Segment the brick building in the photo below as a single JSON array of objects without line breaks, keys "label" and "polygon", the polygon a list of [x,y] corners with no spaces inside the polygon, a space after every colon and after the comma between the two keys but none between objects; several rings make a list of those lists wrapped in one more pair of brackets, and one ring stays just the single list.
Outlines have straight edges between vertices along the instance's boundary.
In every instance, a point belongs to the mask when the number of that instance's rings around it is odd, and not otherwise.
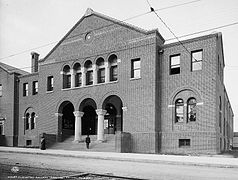
[{"label": "brick building", "polygon": [[72,136],[75,143],[81,143],[87,134],[102,144],[106,145],[108,136],[116,139],[115,144],[109,144],[119,152],[164,153],[217,153],[227,150],[232,142],[233,134],[233,114],[223,81],[224,58],[221,32],[182,41],[183,46],[179,43],[164,44],[164,39],[157,30],[147,31],[114,19],[88,9],[85,14],[48,54],[44,59],[39,59],[39,54],[32,52],[32,73],[20,72],[11,72],[5,68],[6,64],[0,64],[0,110],[1,144],[9,146],[39,146],[39,138],[43,132],[49,146],[63,141]]}]

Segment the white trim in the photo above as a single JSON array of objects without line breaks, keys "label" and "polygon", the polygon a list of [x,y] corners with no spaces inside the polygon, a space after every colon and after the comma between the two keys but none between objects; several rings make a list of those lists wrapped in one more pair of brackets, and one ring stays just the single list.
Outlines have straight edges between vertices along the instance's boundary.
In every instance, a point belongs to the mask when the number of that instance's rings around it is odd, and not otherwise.
[{"label": "white trim", "polygon": [[198,105],[203,105],[205,103],[201,102],[199,103],[196,104]]}]

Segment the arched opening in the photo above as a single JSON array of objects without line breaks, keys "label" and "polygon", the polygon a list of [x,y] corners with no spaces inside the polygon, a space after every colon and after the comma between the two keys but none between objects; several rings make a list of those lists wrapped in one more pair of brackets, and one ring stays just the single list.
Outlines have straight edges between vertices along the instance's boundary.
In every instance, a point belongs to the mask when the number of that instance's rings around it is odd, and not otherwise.
[{"label": "arched opening", "polygon": [[106,98],[103,103],[103,110],[104,108],[107,112],[104,118],[104,133],[107,134],[115,134],[116,131],[123,131],[123,118],[122,103],[121,99],[117,96],[115,95],[113,95]]},{"label": "arched opening", "polygon": [[89,98],[83,101],[80,106],[80,111],[83,111],[84,113],[83,117],[82,118],[82,135],[96,135],[97,133],[97,121],[96,108],[96,104],[94,100]]},{"label": "arched opening", "polygon": [[73,113],[74,111],[74,107],[72,103],[68,101],[66,101],[62,103],[60,107],[59,112],[62,113],[62,124],[61,122],[62,129],[62,133],[63,139],[67,138],[69,136],[74,135],[75,123],[75,117]]}]

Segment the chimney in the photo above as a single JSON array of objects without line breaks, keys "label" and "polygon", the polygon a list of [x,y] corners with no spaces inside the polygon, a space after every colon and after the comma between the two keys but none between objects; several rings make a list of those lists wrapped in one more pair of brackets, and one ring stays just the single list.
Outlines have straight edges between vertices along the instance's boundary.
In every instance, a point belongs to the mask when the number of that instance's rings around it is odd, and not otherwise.
[{"label": "chimney", "polygon": [[31,73],[33,73],[38,72],[38,66],[39,54],[35,52],[31,52]]}]

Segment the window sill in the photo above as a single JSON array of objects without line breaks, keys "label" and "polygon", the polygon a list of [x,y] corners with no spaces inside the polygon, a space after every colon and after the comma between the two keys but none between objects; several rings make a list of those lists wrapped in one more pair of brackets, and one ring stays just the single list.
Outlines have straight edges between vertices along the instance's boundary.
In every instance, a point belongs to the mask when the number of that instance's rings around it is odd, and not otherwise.
[{"label": "window sill", "polygon": [[53,90],[51,91],[46,91],[47,94],[50,94],[54,92]]},{"label": "window sill", "polygon": [[141,77],[137,77],[135,78],[130,78],[130,81],[142,79]]}]

